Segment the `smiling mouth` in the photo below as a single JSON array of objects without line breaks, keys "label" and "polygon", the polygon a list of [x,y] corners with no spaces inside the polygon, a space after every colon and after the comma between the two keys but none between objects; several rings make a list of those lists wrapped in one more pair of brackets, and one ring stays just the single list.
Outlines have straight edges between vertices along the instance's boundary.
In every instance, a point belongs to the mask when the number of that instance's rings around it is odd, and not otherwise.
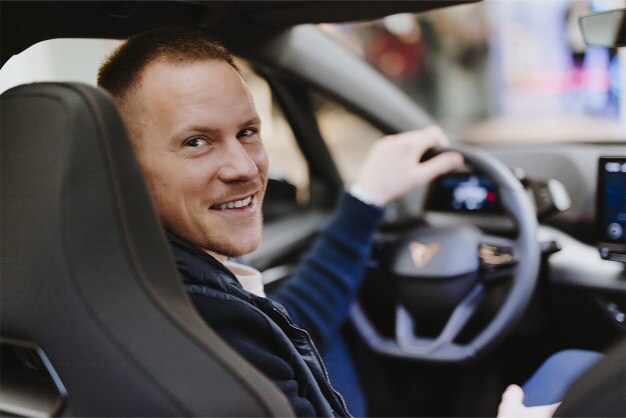
[{"label": "smiling mouth", "polygon": [[254,195],[252,195],[240,200],[236,200],[216,205],[210,207],[210,209],[216,210],[237,209],[245,208],[249,206],[252,202]]}]

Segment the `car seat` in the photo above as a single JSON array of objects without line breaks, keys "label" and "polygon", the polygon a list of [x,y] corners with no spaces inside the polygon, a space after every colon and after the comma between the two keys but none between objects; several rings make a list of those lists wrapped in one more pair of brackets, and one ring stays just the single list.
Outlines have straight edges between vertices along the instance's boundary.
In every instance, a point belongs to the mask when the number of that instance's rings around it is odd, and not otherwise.
[{"label": "car seat", "polygon": [[0,96],[1,242],[0,336],[2,345],[0,395],[0,410],[9,414],[80,416],[293,416],[291,408],[280,390],[228,346],[201,319],[186,296],[165,237],[117,110],[107,93],[87,85],[75,83],[38,83],[13,88]]}]

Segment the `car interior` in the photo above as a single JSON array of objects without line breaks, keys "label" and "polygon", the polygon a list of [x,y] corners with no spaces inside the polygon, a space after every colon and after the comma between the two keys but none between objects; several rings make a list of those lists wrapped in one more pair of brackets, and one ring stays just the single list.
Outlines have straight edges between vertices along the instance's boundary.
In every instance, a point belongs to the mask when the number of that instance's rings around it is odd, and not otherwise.
[{"label": "car interior", "polygon": [[[509,383],[523,383],[550,354],[574,347],[606,353],[607,359],[580,379],[566,396],[557,416],[626,416],[626,354],[626,138],[623,129],[599,130],[593,138],[538,141],[519,139],[560,129],[541,120],[532,126],[516,124],[453,132],[450,148],[433,150],[426,158],[451,148],[464,155],[465,168],[434,180],[429,186],[387,206],[384,222],[375,239],[363,286],[342,332],[357,366],[370,416],[495,416],[502,391]],[[217,336],[196,312],[187,297],[121,119],[110,97],[93,85],[62,78],[10,86],[0,96],[1,243],[0,308],[0,413],[4,416],[294,416],[284,394]],[[73,39],[117,40],[159,26],[183,25],[203,28],[235,53],[249,85],[260,84],[273,108],[267,113],[275,128],[289,131],[293,144],[274,146],[304,172],[302,181],[277,171],[270,177],[264,206],[265,228],[263,245],[242,260],[263,272],[267,293],[286,283],[298,262],[332,212],[337,195],[351,180],[345,164],[357,164],[372,137],[426,127],[439,120],[404,90],[330,32],[340,32],[346,22],[369,22],[402,13],[420,16],[444,9],[483,7],[477,1],[185,1],[0,2],[0,64],[8,68],[13,57],[44,40]],[[624,9],[587,15],[580,20],[588,45],[603,45],[623,59]],[[361,140],[360,147],[329,140],[346,134],[332,117],[343,111],[368,126],[366,134],[355,124],[346,129]],[[422,242],[437,242],[445,256],[422,268],[416,260]]]}]

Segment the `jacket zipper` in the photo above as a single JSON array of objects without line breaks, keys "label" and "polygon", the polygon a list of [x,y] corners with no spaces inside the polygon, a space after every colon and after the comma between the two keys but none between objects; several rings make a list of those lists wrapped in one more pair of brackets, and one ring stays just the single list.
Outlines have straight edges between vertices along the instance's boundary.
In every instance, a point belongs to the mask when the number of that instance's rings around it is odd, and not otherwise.
[{"label": "jacket zipper", "polygon": [[282,317],[292,328],[297,330],[303,333],[307,339],[312,350],[322,369],[326,382],[328,386],[331,390],[337,397],[339,399],[340,403],[344,410],[344,412],[348,417],[352,418],[349,412],[343,396],[333,388],[327,370],[323,361],[308,331],[297,326],[291,319],[278,309],[275,307],[271,308]]}]

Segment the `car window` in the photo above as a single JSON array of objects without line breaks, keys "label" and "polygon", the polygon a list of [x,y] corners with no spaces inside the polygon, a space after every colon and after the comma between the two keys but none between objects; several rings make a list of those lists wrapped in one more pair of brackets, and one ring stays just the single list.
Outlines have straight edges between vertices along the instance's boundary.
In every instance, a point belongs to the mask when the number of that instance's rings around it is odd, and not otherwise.
[{"label": "car window", "polygon": [[373,142],[381,137],[383,133],[366,120],[335,100],[324,94],[313,91],[312,95],[316,110],[316,116],[321,133],[332,154],[334,160],[345,183],[350,184],[356,180],[361,164]]},{"label": "car window", "polygon": [[116,40],[96,39],[54,39],[37,43],[19,54],[12,57],[0,70],[0,93],[21,84],[46,81],[63,81],[82,82],[95,86],[98,67],[106,55],[118,45],[120,41]]}]

